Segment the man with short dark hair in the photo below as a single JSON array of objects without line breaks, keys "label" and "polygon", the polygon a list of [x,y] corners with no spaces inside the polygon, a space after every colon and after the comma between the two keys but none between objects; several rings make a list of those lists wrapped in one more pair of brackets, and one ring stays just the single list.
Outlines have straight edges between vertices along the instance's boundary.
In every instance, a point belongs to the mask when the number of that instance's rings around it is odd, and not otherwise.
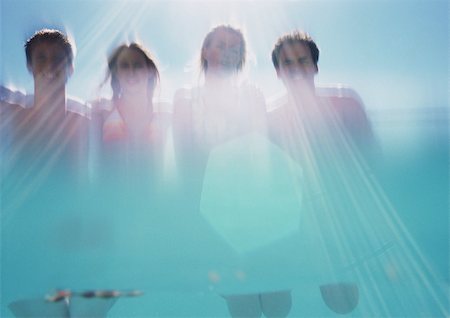
[{"label": "man with short dark hair", "polygon": [[[361,212],[360,206],[372,203],[370,191],[364,192],[369,174],[367,163],[374,159],[373,150],[377,148],[372,130],[361,101],[353,90],[339,86],[334,88],[316,88],[315,77],[318,72],[319,48],[310,35],[301,31],[294,31],[279,38],[272,52],[272,61],[278,77],[283,83],[286,89],[286,95],[275,101],[268,116],[270,138],[301,165],[303,173],[300,189],[302,200],[301,210],[303,222],[299,225],[300,241],[304,244],[301,252],[310,257],[311,261],[305,261],[299,270],[305,275],[313,277],[315,272],[320,277],[318,281],[323,299],[330,309],[338,313],[348,313],[356,307],[358,302],[358,289],[355,283],[342,283],[346,266],[369,251],[360,251],[362,247],[354,245],[355,238],[365,239],[364,233],[358,230],[361,224],[354,225]],[[283,301],[287,303],[290,295],[286,294]],[[375,237],[373,241],[378,243],[380,237]],[[304,242],[315,242],[308,245]]]},{"label": "man with short dark hair", "polygon": [[60,53],[64,56],[60,56],[65,59],[65,64],[73,69],[74,45],[67,35],[58,30],[50,29],[43,29],[38,31],[31,37],[26,41],[25,46],[25,50],[27,65],[31,65],[33,61],[34,48],[41,43],[46,42],[54,44],[58,46],[64,51]]},{"label": "man with short dark hair", "polygon": [[278,77],[282,76],[280,70],[290,66],[290,77],[298,77],[300,73],[299,71],[295,72],[295,67],[301,67],[303,70],[302,74],[308,79],[308,82],[313,88],[314,84],[314,77],[318,71],[319,49],[313,39],[306,33],[300,31],[297,31],[287,34],[279,38],[272,52],[272,61],[274,66],[277,71]]},{"label": "man with short dark hair", "polygon": [[[66,97],[66,83],[73,71],[73,46],[66,35],[56,30],[43,29],[37,32],[26,42],[25,49],[27,66],[34,79],[34,94],[24,94],[1,87],[0,93],[1,147],[1,191],[2,231],[1,292],[5,305],[12,301],[28,297],[31,290],[50,289],[65,283],[69,277],[64,269],[68,262],[59,248],[70,241],[75,232],[68,236],[57,234],[67,232],[64,223],[70,224],[69,228],[73,228],[72,220],[77,220],[80,211],[84,210],[87,180],[87,162],[89,115],[89,108],[83,103]],[[39,305],[26,299],[27,315],[40,316],[49,316],[39,310],[51,307]]]},{"label": "man with short dark hair", "polygon": [[57,105],[61,106],[69,112],[77,113],[89,118],[89,110],[86,104],[74,99],[66,99],[65,85],[72,74],[74,69],[73,62],[75,52],[75,46],[70,38],[59,30],[47,29],[43,29],[38,31],[31,37],[26,42],[24,46],[26,58],[27,68],[32,75],[34,80],[34,95],[25,95],[19,92],[15,92],[4,87],[1,87],[0,96],[1,105],[16,105],[26,108],[37,107],[39,108],[43,106],[48,109]]},{"label": "man with short dark hair", "polygon": [[73,72],[74,46],[68,36],[58,30],[42,29],[26,41],[25,48],[27,67],[34,80],[34,94],[30,95],[10,90],[2,86],[0,90],[1,111],[2,119],[1,126],[5,143],[26,152],[31,152],[35,149],[59,149],[75,146],[80,150],[80,145],[84,147],[87,142],[88,119],[90,115],[89,108],[86,104],[75,99],[66,97],[66,83]]},{"label": "man with short dark hair", "polygon": [[318,72],[319,48],[309,34],[301,31],[295,31],[279,38],[272,52],[272,61],[278,77],[283,83],[287,91],[286,95],[274,103],[274,109],[270,115],[272,124],[278,126],[286,124],[278,122],[289,113],[296,116],[289,116],[294,120],[299,114],[303,124],[309,126],[313,125],[316,131],[320,122],[328,129],[338,129],[332,135],[340,135],[345,142],[353,148],[355,155],[359,153],[365,156],[365,160],[373,160],[371,156],[377,148],[371,125],[367,117],[361,100],[354,90],[342,86],[323,88],[316,88],[315,77]]}]

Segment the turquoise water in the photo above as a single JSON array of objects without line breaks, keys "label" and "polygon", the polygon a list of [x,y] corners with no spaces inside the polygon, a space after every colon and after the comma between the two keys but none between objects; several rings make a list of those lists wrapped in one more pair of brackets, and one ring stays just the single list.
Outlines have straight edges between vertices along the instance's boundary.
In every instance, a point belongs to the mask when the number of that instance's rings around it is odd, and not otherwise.
[{"label": "turquoise water", "polygon": [[[2,317],[12,317],[8,304],[19,299],[41,299],[55,288],[77,290],[100,289],[143,290],[144,296],[134,298],[118,298],[109,311],[110,317],[230,316],[225,299],[231,295],[253,295],[285,290],[291,290],[292,304],[289,317],[337,316],[323,301],[320,287],[331,283],[350,283],[358,286],[359,304],[348,316],[366,317],[371,316],[443,317],[449,314],[448,291],[448,136],[445,121],[388,126],[381,117],[375,117],[374,124],[385,150],[383,162],[373,170],[346,171],[341,183],[332,185],[336,192],[327,191],[309,194],[302,167],[277,146],[260,135],[249,135],[225,144],[211,152],[204,165],[200,161],[184,162],[187,166],[178,166],[167,156],[162,163],[154,153],[142,153],[137,157],[115,156],[114,148],[85,175],[67,167],[62,157],[30,157],[11,165],[6,154],[3,161],[1,243],[1,297]],[[111,305],[91,299],[73,299],[72,310],[77,313]],[[411,144],[409,138],[394,141],[406,127],[412,135],[422,137]],[[344,201],[341,190],[344,186],[352,193]],[[319,202],[312,214],[307,208],[311,202]],[[45,303],[45,309],[62,305]],[[331,294],[331,303],[339,297]],[[333,202],[332,210],[326,202]]]}]

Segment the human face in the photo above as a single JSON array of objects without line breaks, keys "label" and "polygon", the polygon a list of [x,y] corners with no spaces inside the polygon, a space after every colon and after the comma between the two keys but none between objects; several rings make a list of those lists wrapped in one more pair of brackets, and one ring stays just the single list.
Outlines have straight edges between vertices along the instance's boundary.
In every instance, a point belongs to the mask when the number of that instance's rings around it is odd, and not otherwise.
[{"label": "human face", "polygon": [[36,84],[41,85],[52,85],[52,87],[59,84],[64,85],[73,71],[72,66],[69,62],[63,46],[57,43],[53,43],[48,41],[43,41],[35,44],[31,53],[31,61],[28,67],[34,78]]},{"label": "human face", "polygon": [[203,49],[202,55],[207,63],[207,71],[210,72],[236,71],[242,59],[242,46],[241,37],[231,32],[224,30],[218,30],[212,38],[208,46]]},{"label": "human face", "polygon": [[148,86],[148,80],[152,75],[145,58],[143,54],[137,50],[129,48],[124,48],[118,56],[116,64],[116,73],[122,94],[130,93],[145,92]]},{"label": "human face", "polygon": [[294,42],[296,43],[283,45],[279,57],[279,67],[277,70],[278,77],[289,87],[296,86],[294,87],[305,86],[312,88],[314,87],[314,78],[318,71],[317,66],[314,64],[309,47],[305,44],[300,42]]}]

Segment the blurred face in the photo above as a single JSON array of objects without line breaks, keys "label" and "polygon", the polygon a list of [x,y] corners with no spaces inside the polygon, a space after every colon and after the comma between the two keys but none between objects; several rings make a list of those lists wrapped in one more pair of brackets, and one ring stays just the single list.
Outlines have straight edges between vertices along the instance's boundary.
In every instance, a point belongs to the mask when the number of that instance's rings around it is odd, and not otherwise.
[{"label": "blurred face", "polygon": [[147,65],[146,60],[142,53],[134,49],[126,48],[119,54],[117,60],[116,71],[116,75],[123,94],[124,93],[129,93],[142,92],[147,90],[148,82],[149,79],[152,75],[151,71]]},{"label": "blurred face", "polygon": [[63,47],[59,44],[46,41],[35,43],[35,45],[31,53],[31,62],[28,67],[33,76],[36,83],[46,85],[51,85],[53,86],[57,84],[64,85],[72,72],[72,66],[70,65]]},{"label": "blurred face", "polygon": [[213,71],[236,71],[238,66],[242,59],[241,48],[242,44],[241,41],[241,37],[236,34],[223,30],[218,30],[213,36],[211,41],[207,47],[203,49],[202,56],[207,61],[208,72]]},{"label": "blurred face", "polygon": [[283,45],[279,57],[279,68],[277,72],[278,77],[289,87],[296,86],[307,86],[313,88],[314,86],[314,78],[318,71],[318,70],[313,61],[309,47],[303,43],[295,42],[297,43]]}]

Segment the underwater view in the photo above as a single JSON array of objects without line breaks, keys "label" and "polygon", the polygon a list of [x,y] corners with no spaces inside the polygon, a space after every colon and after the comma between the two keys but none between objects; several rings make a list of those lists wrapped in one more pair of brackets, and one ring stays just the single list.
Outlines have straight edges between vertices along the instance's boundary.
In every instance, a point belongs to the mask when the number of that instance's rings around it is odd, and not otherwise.
[{"label": "underwater view", "polygon": [[1,171],[0,214],[0,317],[446,317],[450,316],[449,205],[448,2],[443,0],[368,1],[224,1],[2,0],[0,4],[0,167]]}]

